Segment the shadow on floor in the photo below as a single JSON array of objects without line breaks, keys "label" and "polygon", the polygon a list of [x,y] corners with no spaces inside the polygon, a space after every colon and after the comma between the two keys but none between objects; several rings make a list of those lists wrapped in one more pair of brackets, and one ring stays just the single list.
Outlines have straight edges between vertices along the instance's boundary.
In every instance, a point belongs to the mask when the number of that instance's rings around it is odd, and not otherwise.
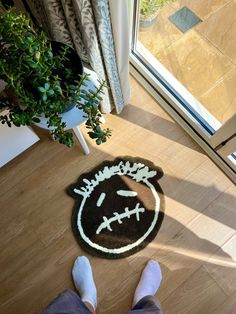
[{"label": "shadow on floor", "polygon": [[[184,133],[182,128],[175,123],[176,122],[169,121],[155,114],[146,111],[142,109],[131,104],[130,104],[125,107],[123,111],[118,117],[119,118],[124,119],[143,128],[160,135],[189,148],[198,152],[204,154],[201,148],[197,145],[193,145],[193,140],[188,142],[186,140],[186,133]],[[180,132],[176,132],[177,127],[179,128]]]}]

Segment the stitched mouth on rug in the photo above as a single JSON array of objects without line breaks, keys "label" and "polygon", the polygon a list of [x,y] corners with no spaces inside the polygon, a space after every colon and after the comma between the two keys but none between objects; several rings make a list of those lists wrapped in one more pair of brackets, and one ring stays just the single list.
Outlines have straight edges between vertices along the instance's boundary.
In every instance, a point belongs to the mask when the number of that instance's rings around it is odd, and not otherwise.
[{"label": "stitched mouth on rug", "polygon": [[112,164],[111,167],[104,165],[99,170],[93,171],[82,176],[75,185],[70,188],[71,193],[77,200],[72,219],[74,231],[80,242],[87,248],[95,249],[103,255],[115,254],[112,258],[118,258],[120,254],[125,254],[129,251],[137,251],[146,245],[155,235],[163,217],[160,211],[161,205],[161,190],[157,180],[163,175],[162,171],[156,171],[140,163],[133,163],[119,160],[119,163]]}]

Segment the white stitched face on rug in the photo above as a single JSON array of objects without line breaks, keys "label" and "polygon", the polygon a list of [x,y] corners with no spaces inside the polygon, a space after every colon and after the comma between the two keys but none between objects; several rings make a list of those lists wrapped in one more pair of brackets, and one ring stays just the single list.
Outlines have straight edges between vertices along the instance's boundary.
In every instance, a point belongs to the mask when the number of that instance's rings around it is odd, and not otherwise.
[{"label": "white stitched face on rug", "polygon": [[157,223],[160,209],[160,198],[155,188],[150,179],[156,177],[157,171],[153,170],[141,163],[134,163],[127,161],[120,161],[118,165],[106,166],[101,169],[91,177],[82,179],[83,183],[73,188],[73,192],[82,197],[77,214],[77,228],[82,239],[91,247],[104,253],[115,254],[121,254],[131,250],[143,243],[153,230]]}]

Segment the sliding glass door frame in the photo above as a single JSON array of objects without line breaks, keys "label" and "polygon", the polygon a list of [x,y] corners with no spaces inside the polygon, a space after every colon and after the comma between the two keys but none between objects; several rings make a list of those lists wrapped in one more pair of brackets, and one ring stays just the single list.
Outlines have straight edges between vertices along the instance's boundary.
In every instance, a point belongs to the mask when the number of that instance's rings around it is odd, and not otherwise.
[{"label": "sliding glass door frame", "polygon": [[[129,0],[130,12],[130,63],[131,73],[148,91],[171,116],[179,124],[185,129],[188,133],[205,151],[209,156],[226,174],[236,184],[236,168],[226,156],[227,152],[234,147],[236,141],[234,132],[236,123],[236,115],[232,117],[231,122],[226,123],[222,126],[170,73],[166,70],[162,64],[145,49],[137,40],[138,21],[139,9],[139,0]],[[203,113],[204,121],[197,111],[197,108],[201,108],[201,112]]]}]

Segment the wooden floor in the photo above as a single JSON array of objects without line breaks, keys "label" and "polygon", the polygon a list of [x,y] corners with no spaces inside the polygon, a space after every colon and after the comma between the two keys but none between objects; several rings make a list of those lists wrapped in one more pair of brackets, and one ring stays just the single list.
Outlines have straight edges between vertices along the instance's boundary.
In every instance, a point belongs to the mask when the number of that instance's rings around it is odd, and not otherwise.
[{"label": "wooden floor", "polygon": [[236,189],[230,181],[201,150],[198,146],[159,106],[136,82],[132,79],[132,100],[120,116],[110,115],[106,117],[107,125],[113,129],[113,136],[109,142],[102,146],[98,147],[91,143],[91,155],[84,156],[79,146],[70,150],[52,141],[46,132],[38,132],[42,140],[0,170],[0,291],[0,313],[9,314],[28,314],[39,313],[62,289],[73,288],[70,271],[75,257],[84,253],[77,244],[71,232],[70,221],[73,201],[65,192],[65,188],[77,179],[80,174],[90,169],[105,159],[112,159],[120,155],[139,156],[153,161],[164,170],[165,174],[160,183],[166,195],[166,214],[161,229],[156,238],[146,249],[128,258],[114,261],[90,257],[98,289],[99,303],[98,313],[111,314],[122,314],[131,306],[133,293],[143,267],[149,258],[154,258],[160,261],[163,272],[163,282],[158,294],[165,314],[203,313],[232,314],[236,312]]}]

